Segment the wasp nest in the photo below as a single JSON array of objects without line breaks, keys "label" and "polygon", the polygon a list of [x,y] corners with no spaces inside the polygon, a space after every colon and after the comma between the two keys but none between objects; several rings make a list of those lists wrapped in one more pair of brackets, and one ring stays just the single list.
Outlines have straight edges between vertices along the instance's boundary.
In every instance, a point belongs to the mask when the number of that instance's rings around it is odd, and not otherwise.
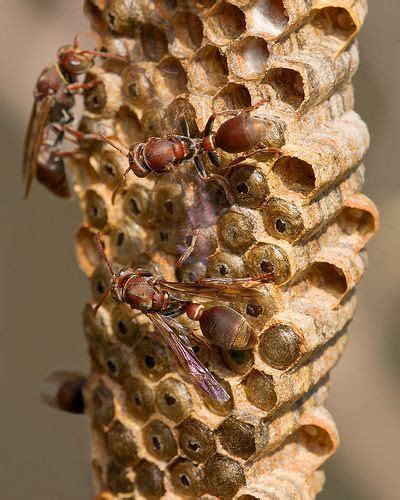
[{"label": "wasp nest", "polygon": [[[266,99],[252,114],[268,122],[267,143],[281,152],[255,155],[203,183],[216,215],[210,225],[201,227],[199,239],[207,242],[208,254],[199,258],[195,251],[175,275],[175,266],[185,242],[181,230],[186,217],[182,187],[171,172],[140,178],[130,173],[112,206],[111,197],[128,161],[108,145],[96,140],[80,142],[87,161],[73,161],[74,186],[84,211],[84,222],[77,235],[79,263],[91,281],[92,297],[83,314],[92,367],[85,392],[86,407],[92,423],[94,473],[101,498],[314,498],[325,482],[320,467],[338,446],[335,425],[324,407],[331,371],[346,347],[347,329],[355,308],[354,289],[366,267],[365,246],[377,230],[378,218],[374,204],[361,193],[365,171],[362,158],[369,144],[368,130],[353,108],[352,78],[358,67],[357,35],[366,14],[366,0],[153,0],[88,0],[84,8],[93,28],[101,35],[105,50],[127,57],[127,62],[106,59],[86,76],[101,82],[85,92],[85,109],[80,130],[109,136],[124,147],[166,134],[180,134],[179,118],[186,116],[193,137],[199,136],[212,112],[239,110]],[[110,277],[94,245],[92,235],[100,229],[113,267],[144,267],[171,280],[192,281],[204,277],[240,278],[268,273],[273,276],[257,298],[232,297],[229,306],[241,313],[257,334],[251,346],[245,350],[205,349],[201,342],[194,349],[232,398],[222,403],[205,396],[190,383],[171,352],[145,317],[108,298],[94,319],[90,311],[108,286]],[[236,157],[220,152],[222,164]],[[219,173],[210,163],[205,163],[208,174]],[[228,118],[218,115],[216,128]],[[194,169],[190,160],[184,168]]]}]

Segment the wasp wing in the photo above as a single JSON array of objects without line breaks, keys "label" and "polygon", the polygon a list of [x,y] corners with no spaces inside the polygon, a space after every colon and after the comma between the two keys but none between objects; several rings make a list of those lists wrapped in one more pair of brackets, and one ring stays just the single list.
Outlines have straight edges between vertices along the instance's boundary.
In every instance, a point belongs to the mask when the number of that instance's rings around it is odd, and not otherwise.
[{"label": "wasp wing", "polygon": [[239,279],[233,278],[204,278],[192,283],[169,282],[161,279],[156,283],[160,289],[170,292],[172,295],[178,293],[184,294],[189,297],[195,296],[212,299],[230,299],[233,297],[245,298],[258,297],[264,294],[257,287],[261,285],[272,281],[274,274],[267,274],[256,278],[243,278]]},{"label": "wasp wing", "polygon": [[24,197],[26,198],[29,194],[31,187],[32,181],[36,173],[38,156],[43,142],[48,122],[48,117],[51,109],[54,104],[55,98],[54,94],[41,99],[35,99],[32,110],[26,135],[25,142],[23,164],[23,174],[26,184]]},{"label": "wasp wing", "polygon": [[200,361],[196,356],[189,341],[188,336],[191,332],[177,321],[173,318],[161,315],[157,313],[148,313],[147,315],[174,353],[194,384],[200,388],[209,396],[221,402],[225,402],[229,400],[230,396],[204,365]]}]

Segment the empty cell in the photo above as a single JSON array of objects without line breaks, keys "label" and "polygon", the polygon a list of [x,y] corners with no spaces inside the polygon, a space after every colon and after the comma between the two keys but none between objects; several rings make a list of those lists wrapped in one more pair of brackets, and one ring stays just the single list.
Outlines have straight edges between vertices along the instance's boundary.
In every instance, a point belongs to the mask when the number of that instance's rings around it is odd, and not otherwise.
[{"label": "empty cell", "polygon": [[290,156],[285,156],[276,161],[273,167],[273,172],[280,180],[286,189],[307,196],[314,190],[316,181],[313,167],[308,163],[298,158]]},{"label": "empty cell", "polygon": [[269,39],[273,39],[279,36],[286,28],[288,24],[289,18],[287,11],[284,4],[283,0],[261,0],[256,2],[247,12],[247,16],[252,26],[253,31],[262,34]]},{"label": "empty cell", "polygon": [[341,42],[346,41],[354,35],[357,29],[356,25],[348,10],[342,7],[327,7],[313,11],[315,12],[312,17],[311,23],[317,31],[318,35],[332,36],[339,39]]},{"label": "empty cell", "polygon": [[261,77],[268,65],[269,54],[268,45],[264,39],[257,37],[246,37],[235,45],[231,53],[228,61],[232,69],[235,74],[246,79],[255,79]]},{"label": "empty cell", "polygon": [[116,122],[115,126],[118,137],[122,142],[128,146],[141,141],[143,137],[139,119],[135,113],[128,106],[122,105],[118,111],[116,117]]},{"label": "empty cell", "polygon": [[267,74],[265,78],[262,82],[271,86],[275,93],[277,99],[288,105],[296,111],[302,104],[305,98],[305,94],[303,78],[299,72],[288,68],[272,68]]},{"label": "empty cell", "polygon": [[176,19],[175,31],[177,40],[186,48],[194,51],[200,48],[203,40],[203,24],[199,17],[191,13],[186,13],[178,15]]},{"label": "empty cell", "polygon": [[348,286],[345,274],[343,270],[333,264],[326,262],[315,262],[307,273],[310,280],[314,286],[323,290],[330,295],[336,298],[340,298],[346,293]]},{"label": "empty cell", "polygon": [[240,109],[249,107],[251,104],[251,98],[250,94],[248,90],[244,85],[233,83],[229,83],[216,96],[213,101],[213,108],[215,112],[226,110]]},{"label": "empty cell", "polygon": [[226,59],[219,51],[217,47],[211,45],[207,45],[198,51],[192,59],[188,68],[189,76],[194,86],[198,90],[210,93],[213,93],[225,84],[227,80],[228,71]]},{"label": "empty cell", "polygon": [[227,2],[221,2],[216,5],[208,14],[205,26],[210,40],[217,44],[223,45],[238,38],[244,31],[246,27],[245,15],[241,9]]},{"label": "empty cell", "polygon": [[140,31],[140,40],[142,48],[144,58],[153,61],[158,61],[167,53],[168,49],[168,44],[166,36],[163,31],[156,26],[152,24],[142,24]]},{"label": "empty cell", "polygon": [[159,91],[160,96],[166,99],[170,99],[187,91],[187,80],[186,71],[178,60],[173,57],[167,57],[158,64],[154,76],[154,81]]}]

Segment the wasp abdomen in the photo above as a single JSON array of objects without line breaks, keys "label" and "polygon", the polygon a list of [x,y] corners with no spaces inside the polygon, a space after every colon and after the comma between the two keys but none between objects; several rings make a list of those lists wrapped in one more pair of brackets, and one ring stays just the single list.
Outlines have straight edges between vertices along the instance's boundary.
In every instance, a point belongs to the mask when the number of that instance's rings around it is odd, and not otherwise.
[{"label": "wasp abdomen", "polygon": [[248,348],[253,344],[254,338],[254,332],[243,316],[233,309],[223,306],[215,306],[205,310],[201,316],[199,321],[201,330],[204,336],[212,343],[224,349],[235,349],[239,350]]},{"label": "wasp abdomen", "polygon": [[215,146],[229,153],[238,153],[245,152],[260,144],[266,136],[267,130],[267,124],[264,120],[250,116],[246,114],[241,114],[222,123],[215,135]]}]

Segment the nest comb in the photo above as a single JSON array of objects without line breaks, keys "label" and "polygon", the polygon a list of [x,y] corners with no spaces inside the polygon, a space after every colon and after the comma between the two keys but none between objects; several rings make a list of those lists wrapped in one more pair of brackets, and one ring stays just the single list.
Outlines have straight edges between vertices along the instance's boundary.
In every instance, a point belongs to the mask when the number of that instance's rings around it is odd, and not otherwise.
[{"label": "nest comb", "polygon": [[232,304],[258,333],[255,346],[243,351],[223,351],[214,347],[209,357],[198,344],[197,351],[233,397],[226,403],[216,403],[195,390],[149,323],[126,306],[107,300],[95,320],[90,312],[110,279],[93,246],[93,234],[101,229],[113,266],[149,267],[175,281],[175,266],[183,216],[182,200],[185,195],[175,178],[168,174],[140,179],[130,174],[114,206],[110,196],[126,166],[126,159],[105,145],[91,140],[81,144],[87,160],[72,163],[74,184],[85,218],[77,234],[78,261],[91,282],[92,302],[84,307],[84,324],[92,365],[85,394],[87,409],[92,424],[93,468],[97,491],[107,491],[102,498],[235,498],[239,499],[312,498],[323,488],[324,477],[320,467],[338,446],[337,428],[325,408],[330,373],[346,347],[347,328],[355,309],[354,289],[366,267],[365,246],[377,230],[378,216],[374,204],[361,193],[365,171],[362,158],[369,144],[368,130],[355,111],[351,79],[358,67],[357,35],[367,11],[366,0],[186,0],[87,0],[84,8],[93,29],[101,35],[105,49],[128,57],[132,64],[106,60],[87,75],[102,82],[85,94],[85,108],[80,130],[112,136],[125,147],[165,132],[179,133],[179,118],[184,114],[195,137],[213,112],[247,107],[265,98],[269,101],[256,112],[271,123],[269,143],[282,151],[282,156],[267,155],[250,159],[225,174],[226,182],[204,183],[217,215],[213,224],[201,230],[210,250],[203,260],[190,259],[177,278],[185,281],[201,276],[247,277],[273,270],[274,281],[263,287],[263,296],[249,301],[232,299]]}]

